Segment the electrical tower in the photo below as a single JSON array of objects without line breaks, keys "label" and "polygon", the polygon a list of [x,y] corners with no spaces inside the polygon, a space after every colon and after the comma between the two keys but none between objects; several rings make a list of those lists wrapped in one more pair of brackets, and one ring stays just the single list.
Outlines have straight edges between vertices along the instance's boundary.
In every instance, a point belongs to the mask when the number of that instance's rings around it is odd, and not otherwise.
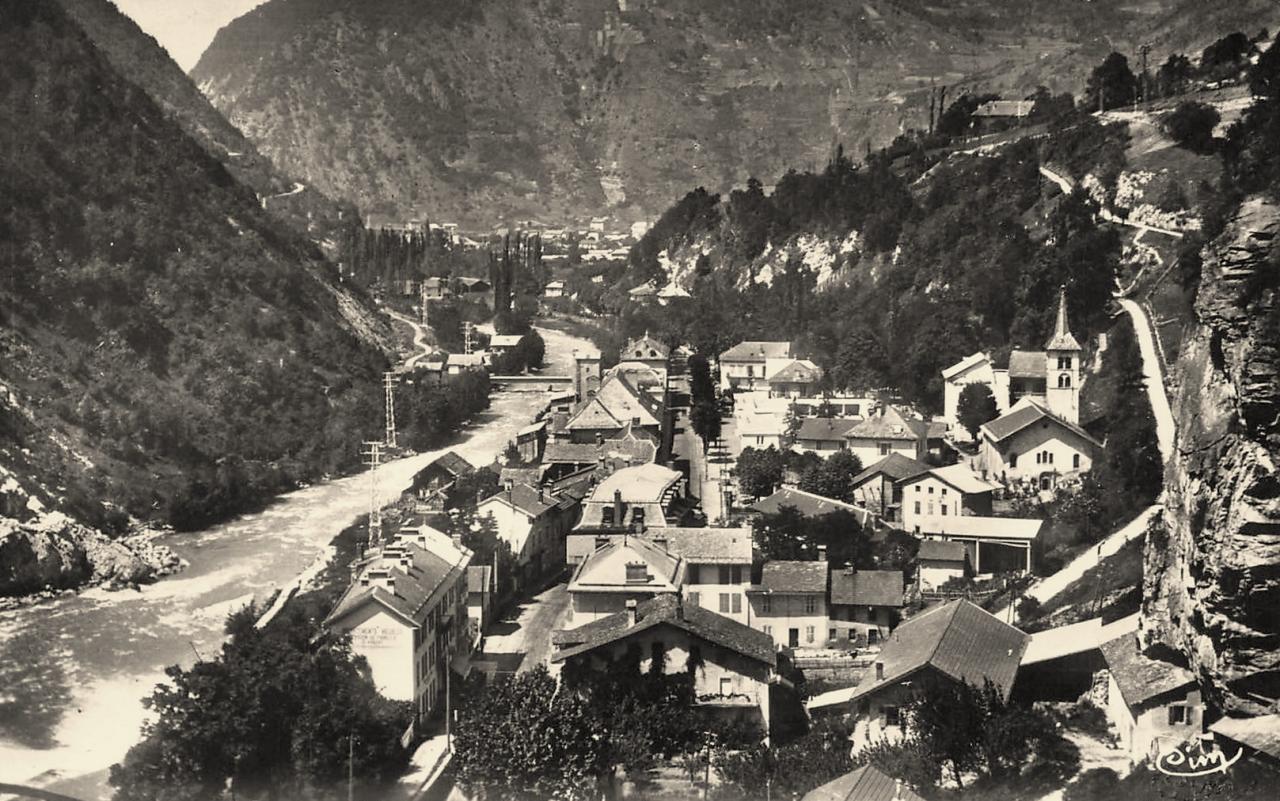
[{"label": "electrical tower", "polygon": [[362,448],[363,463],[369,467],[370,485],[368,530],[369,534],[369,547],[373,548],[379,544],[381,539],[381,509],[378,490],[378,468],[381,463],[382,455],[382,443],[378,441],[365,441]]},{"label": "electrical tower", "polygon": [[397,443],[395,413],[394,393],[397,379],[393,372],[385,372],[384,377],[385,405],[385,447],[390,448],[397,448]]},{"label": "electrical tower", "polygon": [[425,279],[421,282],[420,289],[420,303],[421,325],[428,325],[428,310],[429,304],[427,283]]},{"label": "electrical tower", "polygon": [[463,322],[464,344],[464,354],[470,354],[473,352],[473,324],[469,322]]}]

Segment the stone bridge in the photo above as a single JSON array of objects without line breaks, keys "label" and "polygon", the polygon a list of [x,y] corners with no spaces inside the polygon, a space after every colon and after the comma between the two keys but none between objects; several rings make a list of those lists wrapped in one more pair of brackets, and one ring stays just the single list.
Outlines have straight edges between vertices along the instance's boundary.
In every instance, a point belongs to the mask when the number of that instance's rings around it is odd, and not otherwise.
[{"label": "stone bridge", "polygon": [[491,375],[490,379],[492,386],[512,391],[525,392],[563,391],[573,388],[573,377],[557,375]]}]

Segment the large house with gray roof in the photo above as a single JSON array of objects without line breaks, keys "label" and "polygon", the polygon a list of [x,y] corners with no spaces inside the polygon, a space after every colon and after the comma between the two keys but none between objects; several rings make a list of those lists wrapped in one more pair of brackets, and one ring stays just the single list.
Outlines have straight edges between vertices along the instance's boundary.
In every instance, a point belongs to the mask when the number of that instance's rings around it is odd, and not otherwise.
[{"label": "large house with gray roof", "polygon": [[763,390],[769,388],[766,379],[766,363],[771,359],[786,359],[792,356],[790,341],[745,341],[737,344],[720,354],[718,361],[720,374],[720,385],[722,390],[742,391]]},{"label": "large house with gray roof", "polygon": [[479,503],[476,508],[476,518],[488,517],[493,521],[498,537],[510,546],[519,570],[516,583],[521,588],[529,586],[550,571],[560,569],[564,562],[565,538],[577,521],[580,508],[579,499],[570,493],[553,494],[544,488],[514,482]]},{"label": "large house with gray roof", "polygon": [[900,621],[905,604],[904,577],[901,570],[860,570],[851,567],[832,570],[830,577],[829,628],[828,639],[835,645],[845,643],[850,647],[874,647],[888,637]]},{"label": "large house with gray roof", "polygon": [[824,553],[812,561],[773,560],[762,565],[760,582],[747,589],[751,626],[768,634],[779,647],[798,647],[821,648],[826,644],[828,623],[827,606],[828,568]]},{"label": "large house with gray roof", "polygon": [[982,426],[980,430],[981,446],[978,461],[986,477],[1007,484],[1023,484],[1038,490],[1051,490],[1067,477],[1077,477],[1091,469],[1094,453],[1101,448],[1101,443],[1077,424],[1055,415],[1046,407],[1034,399],[1024,398],[1013,406],[1008,413]]},{"label": "large house with gray roof", "polygon": [[625,535],[593,549],[576,567],[569,582],[568,591],[570,599],[568,622],[573,628],[625,610],[627,601],[643,601],[663,595],[679,595],[686,581],[687,565],[683,558],[644,537]]}]

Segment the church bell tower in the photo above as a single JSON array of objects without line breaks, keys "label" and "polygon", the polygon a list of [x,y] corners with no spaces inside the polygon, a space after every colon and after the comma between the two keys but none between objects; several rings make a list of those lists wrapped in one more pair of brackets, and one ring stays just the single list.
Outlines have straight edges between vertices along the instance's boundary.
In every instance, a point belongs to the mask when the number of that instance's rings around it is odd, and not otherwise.
[{"label": "church bell tower", "polygon": [[1046,346],[1046,401],[1050,412],[1069,423],[1079,425],[1079,392],[1082,349],[1070,331],[1068,325],[1066,291],[1064,285],[1061,289],[1054,331]]}]

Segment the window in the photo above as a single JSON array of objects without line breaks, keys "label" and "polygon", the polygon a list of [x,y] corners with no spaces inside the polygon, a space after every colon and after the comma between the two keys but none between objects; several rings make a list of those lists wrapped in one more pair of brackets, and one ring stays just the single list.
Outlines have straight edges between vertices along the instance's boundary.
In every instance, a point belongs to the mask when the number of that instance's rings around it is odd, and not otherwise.
[{"label": "window", "polygon": [[940,491],[942,496],[946,496],[947,494],[947,488],[943,487]]},{"label": "window", "polygon": [[889,443],[879,443],[878,451],[880,456],[886,456],[890,454],[891,446]]},{"label": "window", "polygon": [[921,514],[921,501],[914,501],[914,511],[917,515]]},{"label": "window", "polygon": [[806,627],[806,642],[812,644],[815,640],[815,627],[811,625]]},{"label": "window", "polygon": [[921,486],[917,483],[914,487],[914,491],[918,493],[921,489]]},{"label": "window", "polygon": [[700,565],[690,565],[689,568],[688,579],[688,583],[693,584],[698,584],[702,583],[700,577]]},{"label": "window", "polygon": [[742,584],[742,565],[733,565],[731,568],[731,584]]},{"label": "window", "polygon": [[733,694],[732,677],[722,676],[720,679],[720,696],[728,696]]},{"label": "window", "polygon": [[732,602],[731,611],[733,613],[738,614],[742,612],[742,595],[734,593],[731,597]]},{"label": "window", "polygon": [[805,597],[805,614],[812,614],[816,613],[816,598],[810,595]]},{"label": "window", "polygon": [[767,636],[772,636],[772,626],[767,624],[763,626],[763,633]]},{"label": "window", "polygon": [[934,488],[933,486],[929,486],[927,490],[928,494],[932,495],[933,493],[934,495]]},{"label": "window", "polygon": [[1058,380],[1058,388],[1071,388],[1071,375],[1064,373],[1059,375]]},{"label": "window", "polygon": [[942,516],[946,516],[948,512],[947,511],[948,508],[947,504],[940,504],[940,513]]},{"label": "window", "polygon": [[718,584],[727,584],[731,583],[731,571],[729,565],[720,565],[718,571]]},{"label": "window", "polygon": [[1177,704],[1171,705],[1168,709],[1168,719],[1169,725],[1188,725],[1191,721],[1191,714],[1190,709],[1185,705]]},{"label": "window", "polygon": [[630,563],[626,565],[626,583],[644,583],[648,581],[647,566],[643,563]]},{"label": "window", "polygon": [[605,506],[602,510],[602,524],[607,525],[613,525],[614,521],[614,507],[610,505],[611,506]]},{"label": "window", "polygon": [[691,606],[696,607],[700,606],[700,593],[696,592],[689,592],[687,596],[688,601]]},{"label": "window", "polygon": [[834,628],[830,628],[829,631],[828,641],[835,641],[837,638],[837,630]]},{"label": "window", "polygon": [[885,726],[891,726],[896,727],[901,725],[901,721],[899,708],[895,706],[886,706],[882,708],[884,716]]},{"label": "window", "polygon": [[1080,469],[1081,463],[1081,459],[1080,454],[1076,453],[1077,454],[1073,454],[1073,469]]},{"label": "window", "polygon": [[1072,369],[1072,357],[1068,356],[1059,356],[1057,360],[1058,368],[1060,370],[1068,370]]},{"label": "window", "polygon": [[762,598],[762,612],[767,613],[771,613],[771,597],[765,594]]},{"label": "window", "polygon": [[719,593],[719,612],[722,614],[727,614],[730,610],[730,593]]},{"label": "window", "polygon": [[1037,452],[1036,457],[1036,463],[1041,465],[1042,461],[1043,453],[1041,452]]},{"label": "window", "polygon": [[928,513],[931,517],[934,513],[934,505],[932,501],[931,500],[928,504]]},{"label": "window", "polygon": [[754,369],[752,365],[748,365],[746,373],[747,377],[754,377]]},{"label": "window", "polygon": [[867,640],[869,645],[873,645],[879,643],[879,629],[871,628],[867,630]]},{"label": "window", "polygon": [[848,407],[849,412],[849,416],[855,417],[860,416],[860,404],[853,404]]},{"label": "window", "polygon": [[645,521],[644,512],[644,508],[635,508],[633,512],[632,519],[633,525],[641,529],[642,529]]},{"label": "window", "polygon": [[1017,454],[1011,452],[1008,457],[1008,463],[1010,468],[1017,468]]}]

